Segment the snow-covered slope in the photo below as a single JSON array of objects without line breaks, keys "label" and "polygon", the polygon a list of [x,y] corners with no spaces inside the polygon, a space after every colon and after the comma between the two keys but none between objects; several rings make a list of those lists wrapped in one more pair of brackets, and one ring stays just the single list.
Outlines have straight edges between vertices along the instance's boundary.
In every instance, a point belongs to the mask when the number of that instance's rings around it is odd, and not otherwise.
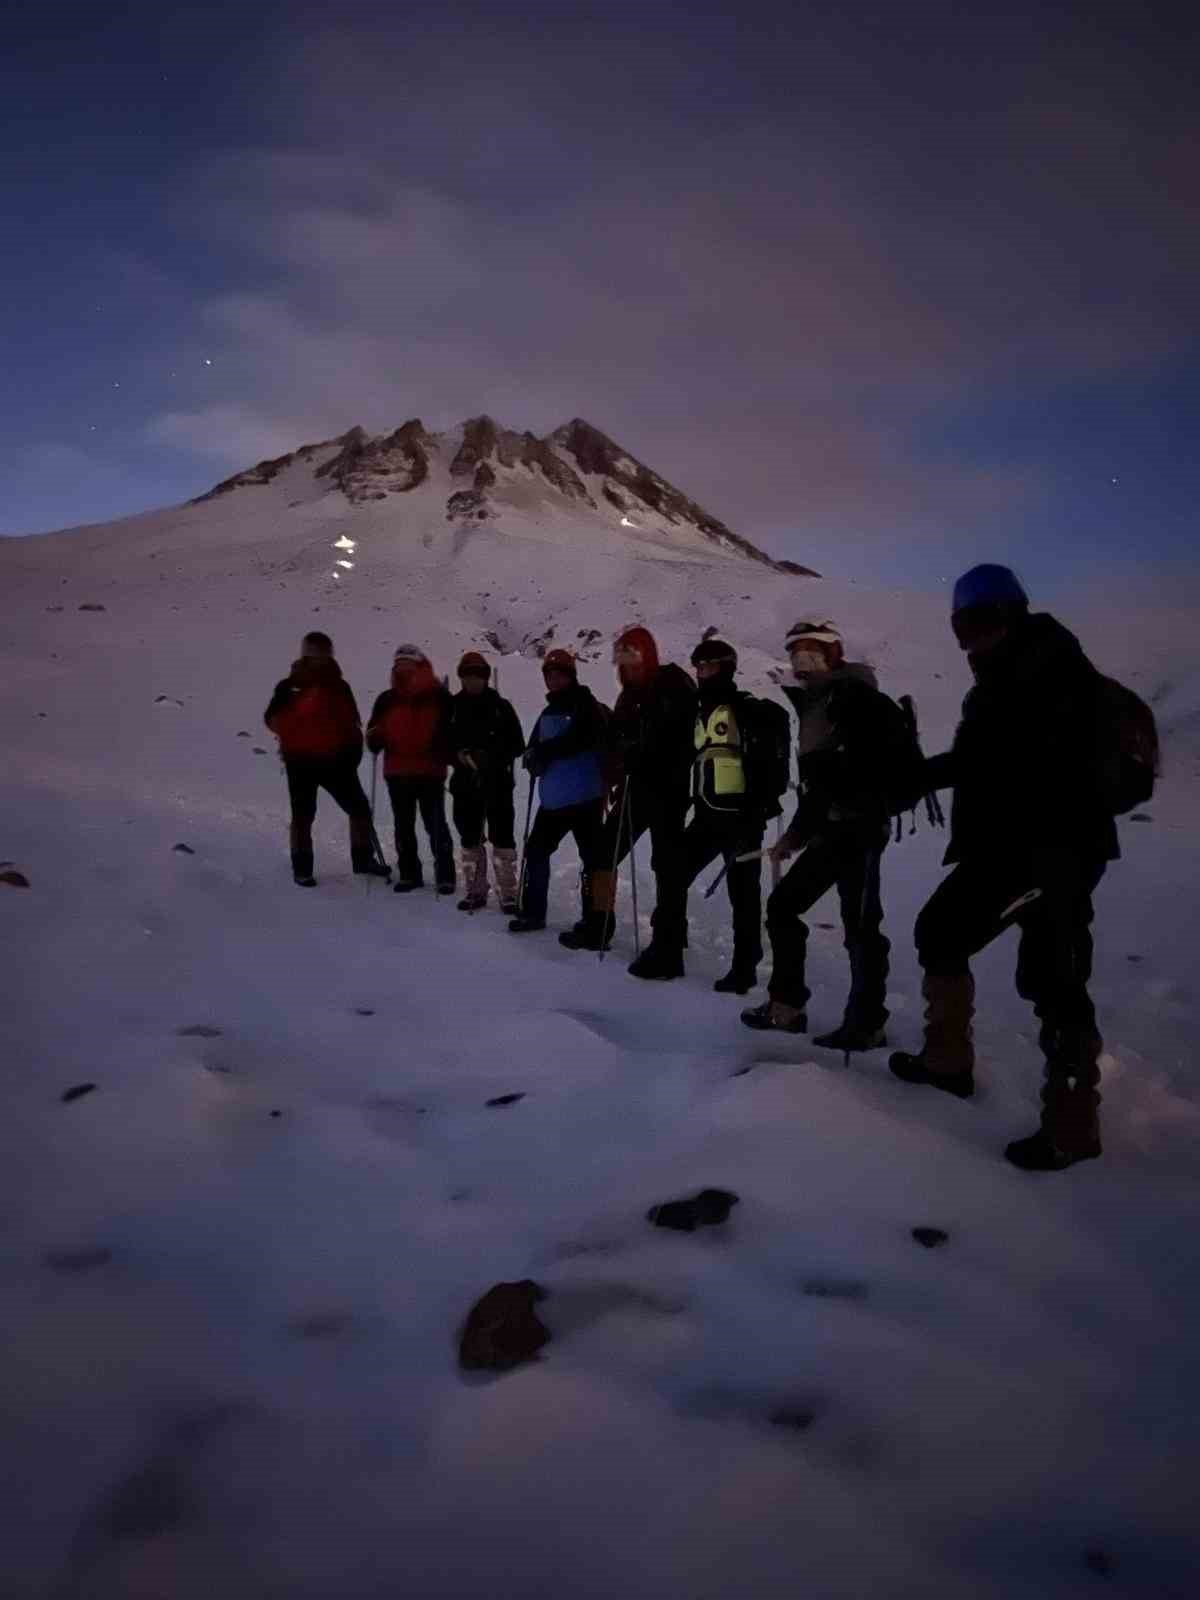
[{"label": "snow-covered slope", "polygon": [[[1130,822],[1098,901],[1096,992],[1107,1041],[1104,1161],[1042,1181],[1009,1171],[997,1151],[1035,1118],[1039,1070],[1031,1018],[1011,990],[1011,945],[979,961],[982,1098],[963,1106],[896,1085],[879,1055],[846,1068],[799,1040],[762,1047],[709,985],[729,953],[726,907],[695,892],[688,981],[649,989],[624,976],[632,931],[604,964],[417,895],[404,900],[350,879],[341,818],[323,807],[317,830],[319,890],[302,895],[287,875],[283,782],[259,716],[305,628],[326,628],[361,702],[385,683],[393,646],[414,638],[448,671],[465,646],[488,649],[527,724],[541,699],[537,656],[549,640],[579,647],[586,681],[611,696],[608,644],[618,625],[645,619],[677,660],[710,625],[735,640],[750,684],[767,693],[784,627],[805,611],[835,615],[893,692],[915,693],[931,748],[948,734],[966,682],[937,596],[874,593],[779,571],[678,522],[627,527],[585,470],[590,501],[564,505],[540,470],[501,466],[481,518],[446,514],[462,437],[431,450],[424,486],[371,501],[313,473],[345,448],[336,443],[204,502],[115,524],[0,545],[0,849],[32,886],[0,889],[4,941],[3,1429],[8,1491],[0,1590],[17,1597],[513,1597],[1038,1597],[1114,1593],[1184,1597],[1194,1580],[1198,1314],[1192,1242],[1200,1222],[1195,1063],[1197,650],[1181,618],[1132,631],[1067,614],[1099,662],[1154,698],[1168,734],[1168,774],[1147,822]],[[490,1383],[462,1379],[453,1334],[472,1301],[496,1280],[528,1276],[545,1284],[552,1341],[537,1364]],[[890,850],[885,867],[895,1040],[919,1036],[911,918],[938,874],[939,839],[924,830]],[[730,1223],[689,1238],[648,1227],[648,1205],[711,1183],[741,1195]],[[835,1022],[846,983],[833,905],[815,914],[813,1023]],[[563,854],[551,898],[559,926],[572,914],[573,868]],[[920,1249],[909,1230],[926,1223],[950,1232],[941,1250]]]}]

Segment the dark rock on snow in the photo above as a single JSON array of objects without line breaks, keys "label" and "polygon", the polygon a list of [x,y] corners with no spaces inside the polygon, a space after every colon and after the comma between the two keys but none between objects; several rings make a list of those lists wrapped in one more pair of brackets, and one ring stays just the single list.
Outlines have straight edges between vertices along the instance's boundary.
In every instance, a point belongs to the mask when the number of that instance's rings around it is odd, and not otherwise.
[{"label": "dark rock on snow", "polygon": [[194,855],[196,852],[192,847],[185,843],[176,843],[173,847],[173,851],[177,853],[182,853],[188,855]]},{"label": "dark rock on snow", "polygon": [[514,1092],[492,1097],[486,1101],[486,1107],[504,1107],[516,1103],[525,1097],[524,1092]]},{"label": "dark rock on snow", "polygon": [[917,1226],[910,1231],[914,1240],[926,1248],[933,1249],[946,1243],[950,1237],[946,1231],[936,1227],[926,1226]]},{"label": "dark rock on snow", "polygon": [[62,1093],[61,1098],[62,1103],[69,1103],[83,1097],[96,1089],[97,1085],[91,1082],[87,1082],[69,1088]]},{"label": "dark rock on snow", "polygon": [[699,1226],[720,1224],[727,1220],[733,1206],[739,1203],[739,1197],[731,1192],[707,1187],[691,1198],[658,1204],[647,1210],[646,1219],[655,1225],[679,1231],[693,1231]]},{"label": "dark rock on snow", "polygon": [[13,868],[7,867],[0,872],[0,882],[9,886],[21,888],[30,888],[30,882],[24,874]]},{"label": "dark rock on snow", "polygon": [[181,1027],[177,1031],[178,1036],[185,1037],[213,1038],[221,1036],[222,1030],[214,1026],[203,1024],[195,1024]]},{"label": "dark rock on snow", "polygon": [[550,1340],[551,1335],[534,1311],[534,1305],[546,1297],[546,1291],[533,1280],[497,1283],[476,1302],[469,1313],[460,1336],[459,1363],[466,1370],[506,1370],[534,1359],[542,1346]]}]

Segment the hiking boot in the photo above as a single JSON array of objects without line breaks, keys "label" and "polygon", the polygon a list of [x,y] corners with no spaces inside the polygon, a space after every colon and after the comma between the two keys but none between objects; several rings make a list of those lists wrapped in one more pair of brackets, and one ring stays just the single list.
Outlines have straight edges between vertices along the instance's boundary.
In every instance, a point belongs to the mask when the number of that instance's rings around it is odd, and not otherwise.
[{"label": "hiking boot", "polygon": [[568,949],[598,952],[610,948],[613,931],[610,920],[601,915],[590,914],[578,921],[572,927],[559,935],[559,944]]},{"label": "hiking boot", "polygon": [[486,908],[487,902],[487,895],[486,890],[482,895],[472,894],[467,895],[457,903],[457,910],[472,913]]},{"label": "hiking boot", "polygon": [[372,858],[353,862],[353,872],[357,875],[361,875],[389,880],[391,876],[391,869],[384,864]]},{"label": "hiking boot", "polygon": [[683,953],[673,949],[667,950],[652,943],[626,968],[629,974],[641,979],[665,981],[684,977]]},{"label": "hiking boot", "polygon": [[305,875],[295,874],[293,882],[298,886],[307,888],[317,886],[317,880],[311,874]]},{"label": "hiking boot", "polygon": [[974,1092],[974,1079],[972,1070],[949,1074],[930,1071],[923,1054],[910,1054],[903,1052],[895,1052],[890,1056],[889,1067],[894,1076],[907,1083],[928,1085],[945,1091],[961,1099],[970,1098]]},{"label": "hiking boot", "polygon": [[420,876],[413,878],[398,878],[393,887],[393,892],[399,894],[412,892],[423,887],[423,880]]},{"label": "hiking boot", "polygon": [[870,1028],[844,1021],[840,1026],[831,1032],[814,1037],[812,1042],[819,1047],[832,1049],[844,1053],[866,1052],[886,1046],[887,1042],[886,1030],[883,1024]]},{"label": "hiking boot", "polygon": [[713,983],[713,991],[720,993],[731,993],[742,996],[750,992],[757,985],[757,973],[755,969],[743,970],[733,966],[726,974]]},{"label": "hiking boot", "polygon": [[439,896],[448,896],[453,895],[456,891],[456,882],[452,879],[439,882],[436,886],[436,894]]},{"label": "hiking boot", "polygon": [[807,1031],[807,1016],[803,1010],[769,998],[760,1005],[741,1011],[741,1020],[744,1025],[759,1031],[776,1031],[800,1035]]},{"label": "hiking boot", "polygon": [[1005,1157],[1010,1163],[1024,1171],[1062,1171],[1079,1162],[1099,1157],[1103,1151],[1098,1138],[1090,1147],[1071,1152],[1059,1149],[1045,1131],[1040,1130],[1023,1139],[1010,1142],[1005,1149]]},{"label": "hiking boot", "polygon": [[889,1066],[895,1077],[912,1084],[929,1084],[965,1100],[974,1092],[974,1054],[972,1020],[974,1009],[974,980],[968,973],[944,975],[925,973],[922,984],[925,1012],[924,1042],[920,1053],[897,1052],[891,1056]]},{"label": "hiking boot", "polygon": [[545,920],[523,915],[516,915],[508,922],[508,932],[516,934],[544,930],[546,926]]}]

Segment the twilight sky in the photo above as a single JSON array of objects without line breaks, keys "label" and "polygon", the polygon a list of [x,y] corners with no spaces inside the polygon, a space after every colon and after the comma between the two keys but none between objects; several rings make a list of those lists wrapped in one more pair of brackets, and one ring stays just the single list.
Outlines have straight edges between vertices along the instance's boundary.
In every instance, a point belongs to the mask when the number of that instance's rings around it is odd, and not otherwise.
[{"label": "twilight sky", "polygon": [[1194,576],[1199,557],[1200,25],[1196,6],[970,0],[591,3],[362,0],[342,18],[329,3],[16,4],[7,7],[0,67],[0,157],[6,224],[0,259],[2,533],[102,520],[186,498],[243,465],[359,423],[380,431],[415,415],[437,428],[481,411],[538,432],[585,415],[752,540],[830,572],[925,579],[980,557],[1013,560],[1037,589],[1139,562]]}]

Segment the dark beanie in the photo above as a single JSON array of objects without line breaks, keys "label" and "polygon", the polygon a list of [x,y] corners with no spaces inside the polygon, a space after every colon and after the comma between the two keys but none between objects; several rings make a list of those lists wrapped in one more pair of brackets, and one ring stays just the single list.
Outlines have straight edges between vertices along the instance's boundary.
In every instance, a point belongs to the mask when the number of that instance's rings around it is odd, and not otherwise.
[{"label": "dark beanie", "polygon": [[952,611],[956,612],[974,606],[986,605],[1001,606],[1023,610],[1029,606],[1028,596],[1015,574],[1006,566],[995,564],[981,564],[972,568],[957,580],[953,590]]},{"label": "dark beanie", "polygon": [[491,675],[491,668],[483,655],[476,651],[467,651],[462,657],[458,665],[457,672],[459,677],[474,675],[490,679]]}]

